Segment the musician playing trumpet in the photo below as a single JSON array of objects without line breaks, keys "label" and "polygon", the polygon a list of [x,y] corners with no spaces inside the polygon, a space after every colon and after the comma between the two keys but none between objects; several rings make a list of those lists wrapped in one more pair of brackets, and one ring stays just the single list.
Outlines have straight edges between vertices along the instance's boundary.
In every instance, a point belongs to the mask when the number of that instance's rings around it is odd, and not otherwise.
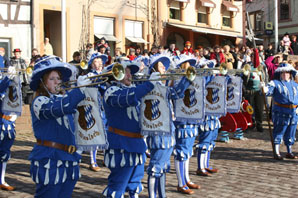
[{"label": "musician playing trumpet", "polygon": [[[10,114],[7,112],[3,113],[3,105],[7,105],[8,104],[4,102],[4,99],[8,97],[9,92],[8,89],[10,85],[16,76],[16,72],[15,67],[9,66],[11,67],[8,67],[7,75],[5,77],[3,72],[0,73],[0,109],[0,145],[0,188],[4,190],[12,191],[16,188],[6,183],[5,178],[5,174],[6,170],[7,162],[10,158],[10,150],[15,138],[15,121],[17,117],[15,114]],[[15,89],[15,87],[11,87],[11,89]],[[18,93],[13,93],[16,94]]]},{"label": "musician playing trumpet", "polygon": [[[175,142],[175,127],[172,118],[172,105],[171,100],[175,100],[184,97],[184,91],[188,88],[191,83],[191,81],[184,77],[176,84],[172,87],[168,86],[167,82],[165,81],[158,80],[169,68],[170,64],[170,58],[167,56],[157,54],[150,57],[150,61],[149,72],[151,73],[150,80],[157,80],[159,81],[153,81],[155,87],[153,92],[158,93],[159,98],[163,98],[163,100],[153,99],[145,100],[147,109],[144,116],[149,124],[150,125],[149,121],[153,122],[165,113],[167,119],[167,123],[170,125],[167,129],[165,125],[163,127],[154,129],[154,131],[146,133],[147,137],[147,145],[151,152],[149,165],[147,170],[148,178],[148,190],[150,198],[156,197],[157,191],[160,197],[166,197],[165,187],[166,179],[166,174],[170,169],[170,157],[172,153]],[[166,120],[162,120],[164,124],[166,123]],[[160,106],[159,103],[163,103]]]},{"label": "musician playing trumpet", "polygon": [[[86,75],[91,76],[101,74],[104,66],[108,58],[108,56],[104,54],[97,53],[93,53],[88,63],[89,73]],[[90,170],[97,172],[100,170],[99,166],[98,166],[96,158],[97,154],[97,149],[94,149],[90,151],[90,167],[89,165]],[[106,86],[102,84],[98,85],[97,86],[101,96],[103,96],[105,89],[106,91]],[[105,114],[104,116],[104,111],[100,109],[101,118],[103,119],[104,123],[106,123]]]},{"label": "musician playing trumpet", "polygon": [[[37,142],[29,156],[29,160],[31,160],[30,174],[36,185],[35,197],[71,197],[72,192],[75,185],[80,176],[79,161],[81,158],[81,152],[76,150],[74,120],[73,115],[79,102],[86,98],[84,93],[85,87],[75,88],[69,92],[65,93],[56,89],[58,85],[69,80],[72,72],[68,64],[60,61],[59,57],[53,56],[46,56],[37,60],[34,69],[30,84],[30,88],[34,91],[34,99],[31,108],[32,125],[35,137]],[[77,82],[78,86],[86,86],[92,82],[85,76],[79,76]]]},{"label": "musician playing trumpet", "polygon": [[[192,194],[195,192],[190,189],[199,189],[200,186],[191,182],[189,175],[189,161],[192,155],[193,151],[193,147],[195,140],[196,136],[198,135],[198,131],[197,120],[190,119],[190,116],[186,116],[182,119],[178,120],[177,117],[174,123],[176,128],[175,133],[176,144],[174,148],[175,164],[176,173],[178,180],[178,191],[185,194]],[[193,87],[185,90],[183,101],[178,101],[184,103],[184,108],[192,107],[199,104],[196,103],[201,103],[204,101],[198,101],[196,97],[195,89]],[[176,67],[185,70],[191,66],[196,66],[196,59],[185,55],[181,55],[175,59]]]},{"label": "musician playing trumpet", "polygon": [[[145,152],[147,148],[143,137],[140,133],[141,130],[139,120],[139,110],[142,97],[152,90],[154,86],[151,82],[147,81],[142,84],[137,86],[133,85],[131,81],[132,75],[139,71],[139,62],[131,61],[122,61],[121,64],[125,69],[125,77],[118,82],[114,81],[110,87],[105,91],[103,104],[107,120],[107,136],[109,144],[109,148],[105,151],[104,162],[111,172],[108,178],[108,185],[103,192],[104,197],[113,197],[117,198],[124,197],[124,193],[128,192],[131,197],[138,197],[138,195],[143,189],[141,181],[144,175],[144,166],[146,157]],[[113,68],[111,67],[107,66],[107,71]]]}]

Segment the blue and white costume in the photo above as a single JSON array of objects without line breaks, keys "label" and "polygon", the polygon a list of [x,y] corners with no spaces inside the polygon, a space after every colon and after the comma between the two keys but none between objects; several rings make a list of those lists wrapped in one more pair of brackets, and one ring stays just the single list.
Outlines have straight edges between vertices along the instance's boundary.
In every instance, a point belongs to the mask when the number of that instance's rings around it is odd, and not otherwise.
[{"label": "blue and white costume", "polygon": [[[5,97],[6,91],[10,84],[11,80],[11,79],[6,76],[7,77],[2,77],[2,73],[0,79],[0,185],[3,190],[2,186],[9,186],[5,181],[5,175],[7,162],[10,158],[11,155],[10,150],[15,138],[15,121],[17,116],[15,115],[7,115],[2,112],[2,99]],[[11,187],[12,191],[15,187]]]},{"label": "blue and white costume", "polygon": [[[103,72],[98,73],[96,70],[92,69],[92,64],[95,59],[99,58],[103,61],[102,62],[103,67],[108,59],[108,56],[104,54],[97,53],[93,53],[88,63],[88,67],[90,72],[86,75],[98,75],[102,73]],[[98,166],[96,158],[97,154],[97,149],[95,149],[90,151],[90,166],[91,170],[98,171],[99,171],[99,166]],[[103,96],[104,92],[106,89],[107,88],[105,84],[99,84],[101,85],[97,85],[100,95]],[[101,117],[105,125],[106,125],[106,121],[104,111],[100,109],[99,112],[100,110]]]},{"label": "blue and white costume", "polygon": [[[217,138],[218,134],[218,131],[221,126],[220,124],[219,117],[217,116],[205,115],[205,119],[204,122],[200,123],[198,127],[199,135],[199,139],[198,137],[199,142],[196,146],[198,153],[197,157],[198,165],[197,174],[199,175],[208,176],[210,171],[211,172],[217,172],[216,168],[213,170],[209,163],[211,151],[215,148],[215,142]],[[206,76],[206,85],[210,82],[211,82],[214,77],[212,76]]]},{"label": "blue and white costume", "polygon": [[[106,115],[108,128],[107,136],[108,136],[109,147],[105,152],[104,160],[106,165],[110,170],[111,172],[108,178],[108,185],[102,194],[106,197],[113,197],[117,198],[124,197],[124,193],[128,192],[131,197],[138,197],[138,195],[143,189],[141,181],[144,175],[144,166],[146,158],[145,153],[147,148],[142,135],[140,134],[141,130],[139,122],[139,107],[141,99],[144,96],[154,88],[154,86],[150,81],[137,86],[132,85],[128,86],[118,82],[109,87],[104,94],[104,99],[103,103]],[[139,70],[138,63],[133,61],[124,62],[120,63],[125,67],[129,67],[132,75]]]},{"label": "blue and white costume", "polygon": [[[167,135],[163,135],[161,134],[147,137],[147,144],[150,151],[150,160],[149,165],[147,170],[148,176],[148,190],[150,198],[155,197],[158,191],[159,197],[166,197],[165,188],[166,178],[166,174],[170,169],[170,157],[173,151],[173,148],[175,144],[175,129],[173,121],[172,124],[172,131]],[[168,87],[168,101],[178,99],[184,97],[184,92],[189,86],[192,83],[184,77],[183,77],[178,84],[173,87]],[[150,69],[152,72],[154,65],[160,62],[164,64],[166,71],[169,67],[170,61],[169,57],[162,55],[158,54],[150,57]],[[168,105],[170,109],[170,112],[172,112],[171,105]],[[158,81],[158,82],[164,86],[167,86]]]},{"label": "blue and white costume", "polygon": [[[198,134],[198,129],[197,122],[193,120],[185,118],[185,121],[174,121],[175,126],[176,128],[175,132],[175,136],[176,144],[174,149],[176,174],[178,179],[178,187],[183,188],[183,191],[188,194],[193,193],[193,192],[187,189],[192,188],[196,189],[200,188],[198,185],[194,184],[190,181],[189,172],[189,161],[193,153],[193,147],[196,137]],[[180,55],[176,60],[176,67],[181,67],[182,64],[188,62],[190,66],[195,66],[196,62],[196,59],[185,55]],[[190,103],[195,101],[195,94],[193,90],[190,90]]]},{"label": "blue and white costume", "polygon": [[274,146],[274,150],[275,158],[282,159],[279,150],[280,145],[283,140],[287,148],[287,158],[297,158],[292,152],[292,146],[296,140],[295,137],[298,118],[297,110],[298,100],[298,84],[293,80],[286,81],[281,79],[281,73],[286,72],[290,72],[293,77],[298,73],[290,64],[282,63],[276,70],[274,74],[276,78],[268,83],[268,91],[266,88],[266,96],[270,95],[274,98],[274,103],[272,109],[272,119],[274,126],[273,132]]},{"label": "blue and white costume", "polygon": [[[63,95],[56,95],[49,93],[50,97],[42,95],[37,96],[33,101],[31,109],[32,123],[34,133],[37,143],[30,154],[29,159],[31,162],[30,173],[33,180],[36,184],[36,192],[35,197],[71,197],[72,192],[75,185],[80,176],[79,163],[81,156],[78,152],[75,152],[74,118],[73,117],[78,103],[86,97],[82,91],[83,89],[76,88],[71,91]],[[62,75],[62,80],[65,81],[71,76],[71,71],[66,63],[60,62],[59,57],[47,56],[46,57],[40,58],[35,65],[30,85],[31,89],[35,91],[43,84],[41,80],[44,74],[53,70],[59,71]],[[63,145],[64,149],[55,147],[55,145]]]}]

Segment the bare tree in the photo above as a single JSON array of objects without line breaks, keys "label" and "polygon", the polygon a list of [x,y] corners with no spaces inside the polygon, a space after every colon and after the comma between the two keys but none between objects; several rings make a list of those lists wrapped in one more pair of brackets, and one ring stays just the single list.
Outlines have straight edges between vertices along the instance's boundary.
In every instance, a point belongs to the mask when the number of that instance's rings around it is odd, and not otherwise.
[{"label": "bare tree", "polygon": [[90,43],[90,7],[98,0],[87,0],[87,4],[84,4],[85,0],[83,0],[82,5],[82,25],[80,39],[79,46],[79,50],[84,60],[85,58],[86,60],[86,47],[87,43]]}]

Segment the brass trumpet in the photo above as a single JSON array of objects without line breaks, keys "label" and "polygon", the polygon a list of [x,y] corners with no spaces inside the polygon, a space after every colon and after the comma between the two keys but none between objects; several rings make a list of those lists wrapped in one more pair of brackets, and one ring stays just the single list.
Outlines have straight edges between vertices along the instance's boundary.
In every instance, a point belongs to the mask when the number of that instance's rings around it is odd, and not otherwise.
[{"label": "brass trumpet", "polygon": [[75,66],[79,66],[82,67],[80,68],[84,70],[88,69],[88,64],[87,60],[81,60],[80,63],[75,64],[71,64]]},{"label": "brass trumpet", "polygon": [[[77,82],[77,80],[68,81],[60,84],[56,89],[57,91],[66,90],[70,90],[76,88],[94,86],[92,85],[97,85],[105,83],[109,78],[109,76],[113,76],[117,81],[121,81],[125,76],[125,70],[123,66],[119,63],[116,63],[112,68],[112,70],[108,72],[92,76],[86,78],[94,80],[96,82],[92,83],[82,86],[75,86],[69,87]],[[68,88],[61,88],[62,86],[66,86]]]},{"label": "brass trumpet", "polygon": [[[16,69],[16,72],[19,73],[24,73],[28,75],[31,75],[33,72],[34,67],[33,66],[29,66],[25,69]],[[0,68],[0,70],[8,71],[8,68]]]},{"label": "brass trumpet", "polygon": [[200,68],[196,69],[196,72],[198,72],[198,74],[206,73],[217,74],[225,75],[229,74],[231,75],[240,74],[242,73],[246,76],[250,73],[251,69],[251,68],[249,64],[243,65],[245,66],[241,69],[228,69],[226,63],[223,63],[219,66],[221,67],[213,68]]},{"label": "brass trumpet", "polygon": [[173,73],[159,74],[160,78],[156,79],[148,79],[149,76],[148,75],[144,75],[143,78],[139,79],[134,79],[130,80],[133,82],[144,81],[157,81],[172,80],[176,80],[178,76],[185,76],[189,81],[193,81],[195,79],[196,75],[196,69],[195,71],[194,67],[190,66],[185,71],[181,70],[175,73]]}]

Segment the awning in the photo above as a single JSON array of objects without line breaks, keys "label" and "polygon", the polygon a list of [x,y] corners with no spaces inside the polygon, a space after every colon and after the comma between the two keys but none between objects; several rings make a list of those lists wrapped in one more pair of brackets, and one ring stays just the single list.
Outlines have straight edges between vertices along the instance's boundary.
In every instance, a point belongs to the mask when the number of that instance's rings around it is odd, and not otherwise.
[{"label": "awning", "polygon": [[209,0],[198,0],[201,2],[202,6],[206,7],[215,8],[216,6],[216,5],[213,1]]},{"label": "awning", "polygon": [[202,27],[187,25],[178,24],[172,23],[167,23],[168,25],[179,28],[184,29],[190,30],[194,32],[197,32],[207,34],[211,34],[224,36],[233,37],[237,37],[242,36],[240,32],[230,31],[220,30],[212,28]]},{"label": "awning", "polygon": [[107,35],[95,34],[96,37],[100,39],[100,38],[104,37],[107,41],[114,41],[115,42],[119,40],[114,36],[112,35]]},{"label": "awning", "polygon": [[129,36],[125,38],[134,43],[142,43],[147,44],[148,42],[142,38],[132,37],[129,37]]},{"label": "awning", "polygon": [[228,11],[235,12],[239,12],[239,8],[230,2],[231,1],[226,1],[224,0],[222,3],[223,7],[224,5]]}]

